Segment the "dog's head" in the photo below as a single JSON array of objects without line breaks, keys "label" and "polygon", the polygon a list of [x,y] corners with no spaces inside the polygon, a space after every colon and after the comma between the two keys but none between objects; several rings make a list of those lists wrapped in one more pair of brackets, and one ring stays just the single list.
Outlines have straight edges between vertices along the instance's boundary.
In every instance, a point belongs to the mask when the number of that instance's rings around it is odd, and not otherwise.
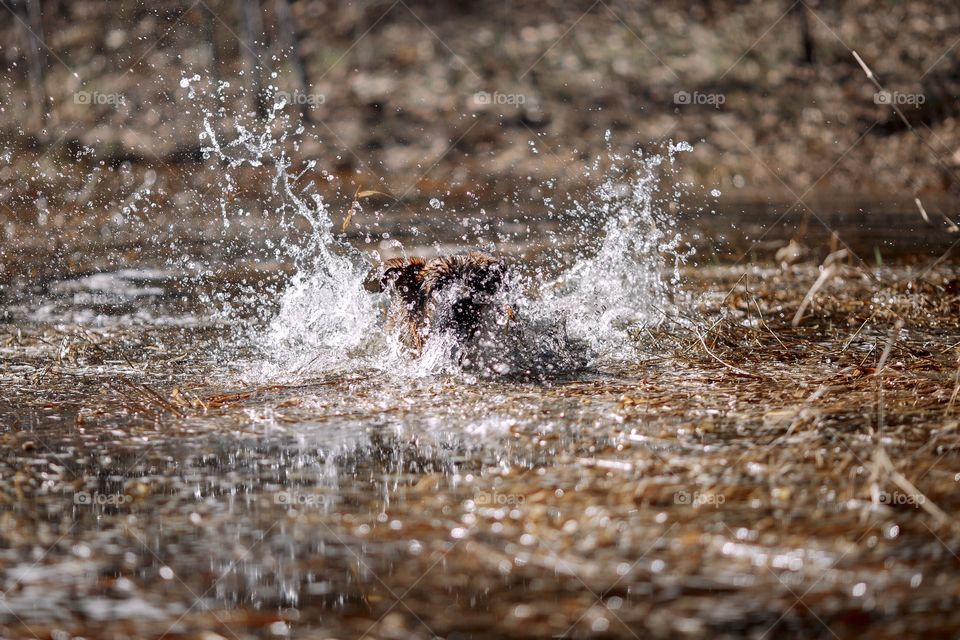
[{"label": "dog's head", "polygon": [[504,276],[504,265],[496,258],[480,252],[472,252],[466,255],[448,256],[438,257],[428,262],[422,269],[423,287],[426,295],[430,296],[456,285],[462,285],[462,295],[474,299],[478,302],[485,302],[502,287]]},{"label": "dog's head", "polygon": [[496,258],[476,251],[464,255],[436,257],[428,261],[418,258],[397,258],[386,262],[380,277],[380,289],[394,291],[401,305],[400,317],[415,336],[408,337],[409,342],[418,344],[434,331],[451,331],[460,340],[468,340],[478,331],[483,315],[504,283],[506,273],[504,265]]},{"label": "dog's head", "polygon": [[503,283],[505,272],[504,266],[499,259],[480,252],[472,252],[465,255],[443,256],[427,261],[421,258],[394,258],[385,262],[379,280],[379,291],[392,289],[398,292],[404,300],[410,301],[439,292],[453,285],[460,284],[468,295],[493,295],[499,290]]}]

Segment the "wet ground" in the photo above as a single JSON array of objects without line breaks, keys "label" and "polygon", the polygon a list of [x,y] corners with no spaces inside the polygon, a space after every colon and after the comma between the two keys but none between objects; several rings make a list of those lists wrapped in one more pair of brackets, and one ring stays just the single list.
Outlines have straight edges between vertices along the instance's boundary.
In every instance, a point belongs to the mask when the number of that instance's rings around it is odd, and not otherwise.
[{"label": "wet ground", "polygon": [[790,321],[818,276],[825,249],[733,262],[716,256],[683,271],[695,323],[666,322],[637,331],[632,357],[548,381],[480,379],[450,374],[414,378],[351,366],[271,384],[247,378],[257,352],[235,340],[234,327],[203,308],[204,290],[224,284],[139,265],[6,287],[0,342],[0,630],[7,637],[345,638],[646,637],[895,637],[913,634],[950,638],[960,626],[960,512],[957,419],[958,268],[952,257],[933,262],[953,237],[931,236],[927,251],[906,260],[864,234],[870,264],[844,259],[815,295],[797,327]]}]

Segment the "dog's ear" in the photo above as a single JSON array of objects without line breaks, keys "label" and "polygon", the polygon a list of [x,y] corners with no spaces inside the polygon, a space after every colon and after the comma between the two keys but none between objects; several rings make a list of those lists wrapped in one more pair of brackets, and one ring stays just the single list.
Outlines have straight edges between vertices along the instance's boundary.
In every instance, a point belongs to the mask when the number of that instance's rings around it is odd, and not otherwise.
[{"label": "dog's ear", "polygon": [[384,291],[394,282],[399,278],[402,273],[405,266],[405,261],[401,258],[393,258],[385,262],[379,274],[379,290]]},{"label": "dog's ear", "polygon": [[419,294],[423,282],[422,271],[425,264],[424,260],[420,258],[394,258],[385,262],[379,280],[380,292],[392,286],[406,297]]}]

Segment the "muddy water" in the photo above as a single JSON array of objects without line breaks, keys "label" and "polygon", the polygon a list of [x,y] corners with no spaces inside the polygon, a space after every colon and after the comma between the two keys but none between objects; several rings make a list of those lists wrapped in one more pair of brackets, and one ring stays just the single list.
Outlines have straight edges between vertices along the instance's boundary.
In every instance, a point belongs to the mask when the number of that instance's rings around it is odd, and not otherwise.
[{"label": "muddy water", "polygon": [[[71,637],[602,637],[903,635],[906,628],[941,634],[958,624],[953,489],[959,468],[950,395],[955,367],[957,271],[954,261],[932,262],[954,239],[936,231],[896,252],[897,235],[881,215],[819,214],[842,235],[823,234],[810,216],[751,209],[728,216],[681,206],[681,191],[660,173],[686,146],[593,167],[603,183],[586,197],[452,202],[357,206],[334,211],[305,174],[327,175],[289,161],[283,127],[244,131],[222,145],[206,127],[212,162],[192,175],[201,190],[125,175],[138,197],[82,216],[86,237],[28,215],[5,228],[14,245],[4,254],[0,312],[0,624],[6,637]],[[367,291],[368,272],[390,256],[451,253],[478,247],[507,256],[514,276],[502,302],[517,310],[515,323],[486,340],[476,367],[464,366],[443,343],[413,360],[383,328],[384,296]],[[790,321],[821,273],[820,262],[845,244],[851,254],[835,263],[799,327]],[[896,459],[898,477],[882,461]]]},{"label": "muddy water", "polygon": [[[431,636],[433,626],[483,629],[511,599],[513,559],[501,549],[481,552],[471,540],[484,520],[501,536],[522,536],[528,494],[563,495],[536,475],[555,465],[557,456],[593,456],[580,433],[584,425],[602,425],[613,400],[593,406],[587,399],[604,386],[601,375],[584,372],[578,379],[547,384],[467,381],[456,376],[398,377],[383,371],[351,370],[279,385],[249,384],[243,378],[254,355],[237,346],[225,362],[224,345],[233,328],[207,317],[179,282],[180,296],[167,295],[175,280],[157,270],[127,269],[53,283],[43,295],[16,294],[3,335],[4,509],[4,624],[12,635],[47,635],[61,629],[77,633],[192,634],[205,628],[230,636],[316,633]],[[529,475],[529,487],[505,494],[487,480]],[[540,615],[539,588],[520,587],[533,607],[516,622]],[[467,567],[478,562],[494,570],[485,578]],[[465,622],[453,607],[473,612]]]},{"label": "muddy water", "polygon": [[[872,394],[832,398],[822,387],[881,350],[889,327],[878,320],[854,334],[861,317],[832,345],[825,323],[792,336],[802,342],[788,359],[764,357],[777,344],[765,331],[739,369],[770,364],[761,384],[706,355],[689,360],[676,352],[675,331],[652,325],[636,336],[629,360],[599,360],[545,379],[492,378],[447,371],[415,373],[348,361],[301,367],[276,380],[264,379],[258,363],[268,355],[237,336],[268,323],[274,312],[249,317],[211,313],[210,292],[229,290],[231,268],[212,278],[187,278],[162,263],[136,265],[8,289],[0,340],[2,598],[0,624],[10,637],[484,637],[699,637],[703,634],[805,636],[902,635],[906,626],[944,633],[956,626],[956,533],[912,504],[884,503],[870,497]],[[794,305],[783,298],[792,286],[797,300],[818,276],[816,261],[785,270],[775,264],[685,268],[684,289],[703,295],[709,314],[728,304],[725,294],[746,279],[778,341],[787,339]],[[956,331],[926,317],[906,340],[940,354]],[[895,428],[885,442],[892,455],[923,455],[925,442]],[[931,479],[960,473],[956,458],[933,448]],[[779,460],[776,450],[792,438],[807,438],[808,459]],[[947,396],[927,389],[918,404],[942,415]],[[884,283],[911,278],[909,266],[876,269]],[[916,423],[914,409],[888,409],[888,425]],[[263,268],[261,284],[292,267]],[[936,275],[956,283],[955,269],[946,265]],[[767,291],[762,285],[786,274],[786,281]],[[436,251],[438,247],[406,247],[411,253]]]}]

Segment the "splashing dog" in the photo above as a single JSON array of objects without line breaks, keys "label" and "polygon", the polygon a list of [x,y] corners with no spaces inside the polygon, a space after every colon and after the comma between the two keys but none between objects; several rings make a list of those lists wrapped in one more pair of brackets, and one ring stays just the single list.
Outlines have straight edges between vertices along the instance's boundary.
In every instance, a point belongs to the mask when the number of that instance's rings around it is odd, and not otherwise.
[{"label": "splashing dog", "polygon": [[388,329],[399,333],[401,342],[415,355],[419,355],[430,338],[439,334],[449,334],[461,350],[474,340],[489,320],[494,324],[506,324],[514,313],[508,305],[498,304],[497,297],[504,287],[507,271],[503,263],[497,258],[481,252],[472,252],[465,255],[443,256],[427,260],[420,258],[394,258],[385,263],[379,283],[381,290],[391,293],[391,302],[388,314]]}]

